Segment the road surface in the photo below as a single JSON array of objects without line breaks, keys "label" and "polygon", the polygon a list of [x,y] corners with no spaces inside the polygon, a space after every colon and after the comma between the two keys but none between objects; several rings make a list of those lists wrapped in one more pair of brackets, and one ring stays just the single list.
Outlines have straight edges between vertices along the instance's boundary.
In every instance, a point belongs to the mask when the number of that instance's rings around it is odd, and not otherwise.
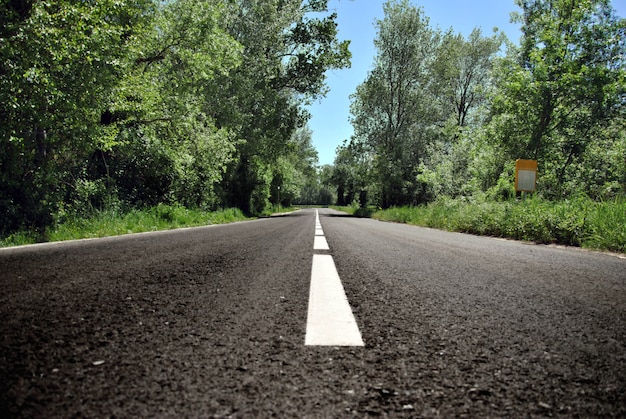
[{"label": "road surface", "polygon": [[[286,216],[225,225],[0,250],[0,416],[5,417],[477,417],[626,417],[626,260],[615,255],[472,236],[350,217],[325,209],[304,210]],[[326,327],[315,327],[331,307],[337,310]]]}]

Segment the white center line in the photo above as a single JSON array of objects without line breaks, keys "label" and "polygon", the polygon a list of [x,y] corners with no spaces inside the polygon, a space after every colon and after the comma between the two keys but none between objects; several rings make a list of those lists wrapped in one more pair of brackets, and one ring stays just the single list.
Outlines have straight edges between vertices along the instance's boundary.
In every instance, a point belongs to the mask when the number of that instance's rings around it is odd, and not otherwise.
[{"label": "white center line", "polygon": [[315,229],[314,246],[314,250],[330,250],[326,239],[319,219],[319,214],[317,209],[315,215],[315,225],[316,225]]},{"label": "white center line", "polygon": [[[305,345],[310,346],[364,346],[359,329],[351,309],[333,259],[332,255],[313,255],[311,279]],[[316,209],[316,234],[314,238],[314,250],[330,250],[322,229],[318,213]]]},{"label": "white center line", "polygon": [[310,290],[305,345],[310,346],[364,346],[359,329],[351,309],[331,255],[313,255],[312,276]]},{"label": "white center line", "polygon": [[330,250],[326,238],[322,235],[316,235],[314,238],[314,250]]},{"label": "white center line", "polygon": [[319,218],[319,214],[317,210],[316,211],[316,221],[315,223],[316,235],[323,235],[323,231]]}]

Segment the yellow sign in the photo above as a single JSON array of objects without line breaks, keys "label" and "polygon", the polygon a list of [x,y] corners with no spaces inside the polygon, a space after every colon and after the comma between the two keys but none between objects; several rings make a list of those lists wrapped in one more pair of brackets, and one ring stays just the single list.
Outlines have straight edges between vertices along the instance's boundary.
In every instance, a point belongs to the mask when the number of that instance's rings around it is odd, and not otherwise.
[{"label": "yellow sign", "polygon": [[520,159],[516,160],[515,181],[515,189],[519,192],[534,192],[536,189],[536,182],[538,165],[536,160],[525,160]]}]

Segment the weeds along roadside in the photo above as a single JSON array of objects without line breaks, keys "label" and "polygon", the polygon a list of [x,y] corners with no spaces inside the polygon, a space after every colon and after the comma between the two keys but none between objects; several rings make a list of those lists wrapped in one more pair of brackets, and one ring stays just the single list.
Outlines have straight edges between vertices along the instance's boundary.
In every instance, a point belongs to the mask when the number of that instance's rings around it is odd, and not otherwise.
[{"label": "weeds along roadside", "polygon": [[334,208],[358,216],[370,216],[375,219],[466,233],[515,239],[546,244],[558,244],[625,253],[626,249],[626,198],[617,198],[612,200],[596,201],[584,196],[560,201],[549,201],[536,197],[502,202],[460,199],[441,199],[426,206],[390,208],[385,210],[361,209],[354,207],[336,207]]},{"label": "weeds along roadside", "polygon": [[29,231],[22,231],[0,239],[0,247],[16,246],[45,241],[60,241],[76,239],[102,237],[161,230],[217,224],[224,224],[249,219],[238,209],[226,209],[215,211],[208,211],[189,209],[181,206],[160,204],[157,206],[142,210],[133,209],[127,212],[112,210],[97,211],[91,217],[69,217],[48,230],[43,238],[35,232]]}]

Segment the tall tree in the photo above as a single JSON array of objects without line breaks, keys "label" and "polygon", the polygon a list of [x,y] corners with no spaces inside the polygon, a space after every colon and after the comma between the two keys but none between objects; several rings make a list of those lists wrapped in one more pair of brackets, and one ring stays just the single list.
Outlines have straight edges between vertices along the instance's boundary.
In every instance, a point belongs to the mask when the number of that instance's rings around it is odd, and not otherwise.
[{"label": "tall tree", "polygon": [[363,142],[377,157],[375,161],[379,179],[383,207],[420,202],[422,192],[419,184],[415,182],[418,165],[422,158],[439,110],[428,97],[432,81],[431,68],[440,36],[439,32],[430,28],[428,19],[420,8],[413,7],[408,0],[391,0],[384,4],[385,18],[377,22],[378,34],[374,42],[377,50],[374,68],[353,96],[352,121],[355,131],[355,140]]},{"label": "tall tree", "polygon": [[433,88],[435,96],[441,100],[445,113],[453,117],[454,125],[461,128],[467,126],[470,113],[484,104],[488,96],[494,58],[499,51],[504,37],[499,34],[495,34],[491,37],[484,37],[480,28],[475,28],[466,39],[460,34],[456,34],[451,30],[445,33],[437,52],[432,74],[434,78]]},{"label": "tall tree", "polygon": [[302,101],[325,93],[325,71],[335,68],[343,68],[349,65],[348,41],[337,41],[336,14],[323,15],[327,10],[327,1],[315,0],[306,1],[296,0],[237,0],[231,3],[231,15],[227,23],[228,30],[244,47],[243,62],[237,71],[222,78],[213,95],[216,99],[218,107],[213,111],[219,125],[237,127],[237,135],[241,141],[237,148],[239,158],[236,164],[231,165],[222,186],[226,202],[251,213],[262,211],[270,195],[271,167],[278,157],[284,154],[294,131],[306,122],[307,116],[302,109]]},{"label": "tall tree", "polygon": [[419,169],[418,179],[427,191],[426,199],[430,200],[442,195],[450,196],[465,195],[472,191],[468,186],[474,176],[470,171],[472,150],[477,147],[476,134],[488,116],[489,98],[493,89],[492,74],[493,65],[505,36],[496,32],[490,37],[483,36],[481,29],[475,28],[466,39],[462,34],[455,34],[452,29],[445,33],[435,54],[435,58],[431,73],[432,81],[432,102],[436,103],[441,113],[435,140],[429,143]]},{"label": "tall tree", "polygon": [[92,151],[104,133],[99,125],[101,113],[119,78],[125,52],[136,34],[136,29],[151,12],[153,5],[150,0],[104,0],[97,3],[61,0],[53,2],[25,1],[0,2],[0,11],[3,21],[0,27],[0,133],[0,229],[8,232],[20,227],[32,227],[42,232],[50,222],[67,189],[71,185],[82,160]]},{"label": "tall tree", "polygon": [[522,25],[523,38],[518,54],[504,60],[498,71],[499,94],[494,103],[495,124],[500,124],[501,140],[513,158],[537,158],[542,166],[545,185],[557,193],[568,167],[582,157],[591,141],[606,134],[605,128],[616,118],[624,119],[624,96],[626,92],[626,74],[624,59],[626,48],[626,20],[617,18],[608,0],[571,1],[561,0],[517,0],[522,11],[516,18]]},{"label": "tall tree", "polygon": [[[222,27],[226,4],[220,1],[208,0],[179,0],[160,4],[149,27],[129,50],[126,63],[127,73],[116,88],[114,99],[105,113],[105,123],[114,126],[118,133],[108,150],[106,146],[102,149],[109,152],[109,165],[118,187],[126,199],[137,205],[152,205],[165,200],[172,200],[188,206],[204,207],[215,205],[214,184],[221,180],[226,167],[234,158],[234,139],[228,127],[216,128],[214,118],[206,111],[214,105],[210,93],[217,77],[226,75],[240,64],[242,47]],[[136,154],[158,157],[161,164],[146,164],[145,160],[135,158]],[[135,180],[126,176],[129,171],[136,173]],[[143,185],[140,179],[151,178],[152,182]]]}]

